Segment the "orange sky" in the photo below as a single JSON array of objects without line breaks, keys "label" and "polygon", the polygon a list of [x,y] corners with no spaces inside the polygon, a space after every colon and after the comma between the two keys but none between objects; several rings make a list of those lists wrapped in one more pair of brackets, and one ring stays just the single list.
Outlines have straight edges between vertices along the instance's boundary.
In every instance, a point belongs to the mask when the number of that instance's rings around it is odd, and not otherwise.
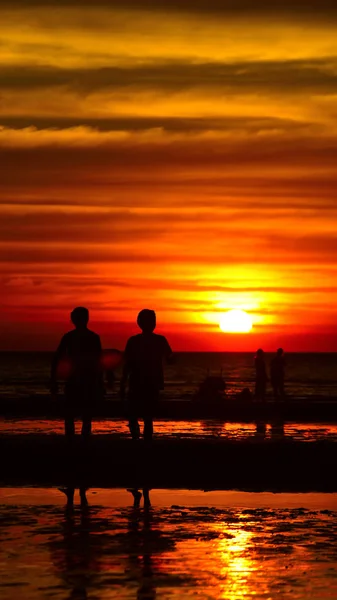
[{"label": "orange sky", "polygon": [[[0,276],[2,280],[0,349],[53,349],[61,333],[69,327],[69,312],[77,304],[89,306],[93,326],[102,336],[104,345],[122,347],[134,326],[137,311],[145,306],[157,310],[159,328],[178,350],[254,350],[259,345],[270,351],[281,344],[290,350],[337,350],[337,10],[332,2],[291,2],[271,2],[178,0],[95,2],[32,1],[4,1],[0,26]],[[254,334],[227,335],[218,330],[219,314],[232,307],[248,310],[254,319]]]}]

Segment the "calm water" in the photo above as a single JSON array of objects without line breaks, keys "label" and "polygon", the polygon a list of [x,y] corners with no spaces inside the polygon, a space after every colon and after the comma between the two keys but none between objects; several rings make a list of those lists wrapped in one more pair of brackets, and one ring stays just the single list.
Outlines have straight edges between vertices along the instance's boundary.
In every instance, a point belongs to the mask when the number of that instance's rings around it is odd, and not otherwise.
[{"label": "calm water", "polygon": [[[233,394],[247,387],[253,390],[254,372],[254,355],[250,353],[178,353],[175,365],[167,367],[165,375],[166,383],[165,396],[178,399],[195,393],[201,381],[206,377],[207,373],[218,375],[222,373],[227,385],[228,394]],[[297,353],[287,355],[286,385],[287,393],[292,396],[337,396],[337,354],[327,354]],[[0,396],[26,396],[32,394],[45,394],[48,390],[51,357],[50,353],[2,353],[0,355]],[[268,366],[273,355],[267,354],[266,361]],[[118,369],[116,373],[118,379],[119,374]]]},{"label": "calm water", "polygon": [[337,495],[254,494],[231,492],[198,492],[159,490],[150,491],[152,508],[132,508],[132,495],[122,490],[91,490],[87,493],[89,508],[80,508],[77,502],[74,510],[65,510],[63,494],[55,489],[0,489],[0,593],[2,600],[10,600],[14,598],[67,600],[150,599],[180,599],[189,598],[239,600],[247,599],[264,600],[284,599],[301,600],[337,599]]}]

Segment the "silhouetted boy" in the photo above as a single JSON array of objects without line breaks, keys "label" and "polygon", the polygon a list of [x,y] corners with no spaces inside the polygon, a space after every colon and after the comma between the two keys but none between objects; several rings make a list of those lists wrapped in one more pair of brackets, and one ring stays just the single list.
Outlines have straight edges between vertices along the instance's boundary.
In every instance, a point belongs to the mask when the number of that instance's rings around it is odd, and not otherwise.
[{"label": "silhouetted boy", "polygon": [[270,368],[271,382],[273,389],[274,397],[277,401],[284,398],[284,385],[285,369],[284,352],[282,348],[278,348],[276,355],[271,362]]},{"label": "silhouetted boy", "polygon": [[75,432],[75,415],[80,414],[82,421],[82,436],[89,436],[91,432],[91,424],[94,405],[101,395],[103,390],[101,360],[101,343],[98,335],[87,328],[89,317],[89,310],[83,307],[76,307],[71,314],[71,320],[76,328],[63,336],[52,362],[51,377],[51,393],[56,394],[58,388],[57,383],[59,367],[65,365],[66,375],[65,394],[66,398],[65,409],[65,434],[72,437]]},{"label": "silhouetted boy", "polygon": [[124,355],[125,361],[121,383],[121,396],[124,397],[126,380],[128,381],[129,428],[133,439],[140,439],[140,430],[138,420],[141,416],[144,420],[144,439],[151,440],[153,433],[153,415],[159,399],[159,392],[164,387],[163,364],[165,358],[169,363],[172,358],[172,351],[165,337],[154,333],[156,325],[156,313],[152,310],[144,309],[138,314],[137,323],[143,333],[131,337],[127,342]]},{"label": "silhouetted boy", "polygon": [[255,369],[256,373],[255,386],[255,399],[261,401],[265,401],[266,397],[266,389],[267,377],[264,352],[262,349],[258,349],[256,354],[255,361]]}]

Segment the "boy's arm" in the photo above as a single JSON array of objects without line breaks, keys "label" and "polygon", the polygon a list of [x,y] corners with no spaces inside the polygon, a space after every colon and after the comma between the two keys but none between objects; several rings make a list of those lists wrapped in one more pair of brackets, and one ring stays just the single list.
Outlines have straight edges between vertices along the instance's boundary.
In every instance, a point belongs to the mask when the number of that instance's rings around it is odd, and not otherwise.
[{"label": "boy's arm", "polygon": [[173,364],[175,361],[175,357],[171,348],[166,338],[164,338],[164,357],[167,363],[169,364]]},{"label": "boy's arm", "polygon": [[104,381],[104,367],[102,357],[102,347],[100,337],[97,333],[96,335],[97,335],[96,339],[97,351],[97,365],[96,367],[97,371],[98,383],[100,390],[100,391],[102,398],[103,398],[105,394]]},{"label": "boy's arm", "polygon": [[98,334],[96,338],[96,342],[97,362],[97,368],[98,372],[102,374],[102,378],[103,376],[103,372],[104,370],[102,360],[102,347],[100,337]]},{"label": "boy's arm", "polygon": [[130,340],[128,340],[124,353],[124,363],[122,371],[122,376],[120,382],[120,396],[123,401],[125,397],[125,390],[130,370]]},{"label": "boy's arm", "polygon": [[53,357],[51,367],[50,388],[51,394],[56,394],[58,390],[57,381],[57,371],[60,360],[66,355],[67,347],[67,343],[66,336],[63,336],[59,345]]}]

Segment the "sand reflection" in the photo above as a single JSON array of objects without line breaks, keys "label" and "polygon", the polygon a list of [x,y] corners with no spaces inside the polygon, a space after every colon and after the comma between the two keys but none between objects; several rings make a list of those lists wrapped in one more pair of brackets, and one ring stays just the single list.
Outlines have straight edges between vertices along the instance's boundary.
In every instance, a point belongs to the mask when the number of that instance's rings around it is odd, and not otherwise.
[{"label": "sand reflection", "polygon": [[88,507],[75,495],[74,506],[65,506],[65,496],[55,490],[17,491],[2,492],[7,501],[0,504],[1,527],[0,532],[0,593],[2,600],[24,596],[25,600],[35,599],[74,600],[122,598],[145,600],[194,597],[231,600],[279,598],[330,600],[337,598],[337,511],[322,506],[337,506],[333,495],[320,506],[322,494],[305,507],[305,495],[270,495],[248,494],[245,507],[236,503],[246,495],[213,493],[201,496],[200,492],[150,492],[152,505],[147,502],[134,502],[131,494],[123,490],[88,491]]}]

